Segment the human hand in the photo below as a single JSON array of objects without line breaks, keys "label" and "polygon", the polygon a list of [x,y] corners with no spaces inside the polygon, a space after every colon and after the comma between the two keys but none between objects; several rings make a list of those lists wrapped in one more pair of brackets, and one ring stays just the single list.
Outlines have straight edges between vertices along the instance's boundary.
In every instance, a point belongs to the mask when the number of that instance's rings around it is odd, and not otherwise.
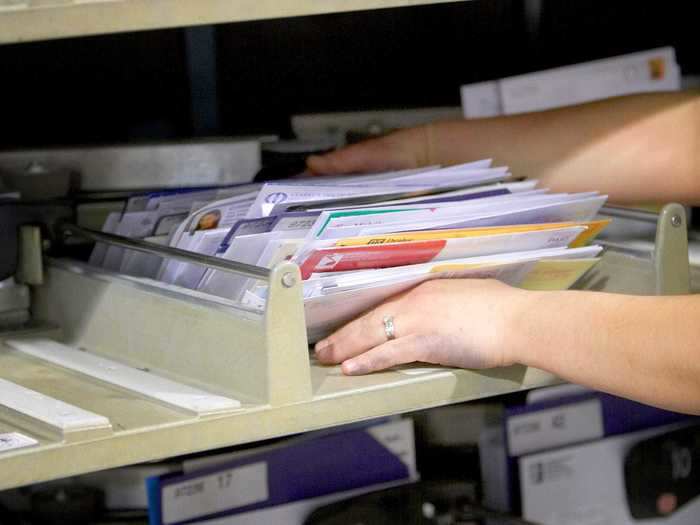
[{"label": "human hand", "polygon": [[307,160],[307,168],[313,175],[336,175],[352,173],[366,173],[415,168],[428,165],[430,161],[429,148],[429,126],[422,126],[398,131],[382,137],[358,143],[324,155],[312,155]]},{"label": "human hand", "polygon": [[[437,279],[425,282],[411,290],[388,300],[371,311],[349,323],[325,339],[317,343],[315,349],[318,360],[324,364],[342,364],[342,371],[348,375],[360,375],[415,361],[462,368],[483,369],[510,365],[515,362],[514,353],[508,344],[508,334],[515,329],[518,314],[530,292],[514,288],[495,280],[469,279]],[[384,328],[384,316],[393,316],[395,328],[395,339],[387,340]]]}]

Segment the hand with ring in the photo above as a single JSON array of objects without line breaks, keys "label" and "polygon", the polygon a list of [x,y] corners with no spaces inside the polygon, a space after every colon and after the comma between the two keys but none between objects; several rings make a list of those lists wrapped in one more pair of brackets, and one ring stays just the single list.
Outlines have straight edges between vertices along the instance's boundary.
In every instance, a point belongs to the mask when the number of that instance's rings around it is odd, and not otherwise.
[{"label": "hand with ring", "polygon": [[342,364],[343,373],[350,375],[360,375],[412,362],[422,362],[463,368],[482,369],[509,365],[515,362],[512,350],[507,345],[507,332],[516,328],[518,309],[527,307],[523,304],[531,292],[514,288],[494,280],[464,279],[436,279],[424,283],[409,291],[391,298],[371,311],[357,318],[316,344],[315,349],[318,360],[324,364]]}]

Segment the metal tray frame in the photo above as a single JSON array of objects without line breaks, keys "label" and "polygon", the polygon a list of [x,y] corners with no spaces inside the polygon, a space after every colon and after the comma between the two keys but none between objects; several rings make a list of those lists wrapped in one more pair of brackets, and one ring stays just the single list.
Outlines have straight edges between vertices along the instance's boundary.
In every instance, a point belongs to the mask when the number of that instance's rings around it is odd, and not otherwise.
[{"label": "metal tray frame", "polygon": [[[560,379],[540,370],[518,366],[486,371],[475,371],[413,365],[361,377],[345,377],[337,367],[320,366],[310,354],[306,338],[299,268],[286,262],[269,271],[269,297],[264,313],[245,309],[230,302],[158,282],[99,271],[72,261],[48,260],[42,284],[34,286],[34,313],[39,325],[20,333],[0,333],[0,378],[107,419],[110,427],[87,432],[49,431],[35,420],[10,417],[0,409],[0,433],[17,431],[37,439],[37,446],[0,453],[0,490],[98,470],[270,438],[377,417],[470,400],[558,383]],[[609,249],[598,266],[579,283],[580,288],[627,293],[683,293],[682,271],[687,271],[687,244],[682,207],[671,205],[660,215],[655,256]],[[113,361],[137,373],[147,373],[239,401],[241,406],[223,413],[195,414],[169,406],[136,390],[125,389],[62,365],[60,359],[44,360],[2,344],[5,339],[49,337],[64,344]]]}]

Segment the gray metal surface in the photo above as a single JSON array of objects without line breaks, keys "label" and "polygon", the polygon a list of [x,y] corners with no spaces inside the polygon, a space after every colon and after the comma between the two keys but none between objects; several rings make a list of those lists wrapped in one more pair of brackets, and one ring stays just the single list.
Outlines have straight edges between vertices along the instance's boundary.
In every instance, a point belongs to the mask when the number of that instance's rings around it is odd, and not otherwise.
[{"label": "gray metal surface", "polygon": [[650,211],[612,206],[605,206],[600,210],[600,214],[610,217],[625,219],[629,219],[656,224],[660,215]]},{"label": "gray metal surface", "polygon": [[30,304],[30,295],[28,287],[22,284],[15,283],[13,279],[11,278],[0,282],[0,313],[9,312],[19,310],[25,310],[29,308]]},{"label": "gray metal surface", "polygon": [[[81,175],[81,189],[87,191],[137,189],[164,187],[218,185],[249,182],[261,167],[259,139],[239,139],[224,139],[201,142],[131,145],[117,145],[0,152],[0,173],[23,174],[29,165],[42,166],[51,171],[73,170]],[[263,141],[272,137],[262,137]]]}]

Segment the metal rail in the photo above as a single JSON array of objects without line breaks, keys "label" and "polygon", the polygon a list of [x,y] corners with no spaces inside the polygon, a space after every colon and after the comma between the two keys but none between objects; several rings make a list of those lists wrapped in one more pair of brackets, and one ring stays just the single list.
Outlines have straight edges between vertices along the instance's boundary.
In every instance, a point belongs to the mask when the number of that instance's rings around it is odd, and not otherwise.
[{"label": "metal rail", "polygon": [[109,233],[99,232],[68,223],[61,223],[58,228],[65,236],[77,236],[87,239],[158,256],[177,260],[248,277],[269,281],[272,272],[267,268],[200,254],[172,247],[158,245],[137,239],[133,239]]},{"label": "metal rail", "polygon": [[613,206],[605,206],[599,211],[600,215],[634,220],[656,224],[659,218],[659,214],[654,212]]}]

